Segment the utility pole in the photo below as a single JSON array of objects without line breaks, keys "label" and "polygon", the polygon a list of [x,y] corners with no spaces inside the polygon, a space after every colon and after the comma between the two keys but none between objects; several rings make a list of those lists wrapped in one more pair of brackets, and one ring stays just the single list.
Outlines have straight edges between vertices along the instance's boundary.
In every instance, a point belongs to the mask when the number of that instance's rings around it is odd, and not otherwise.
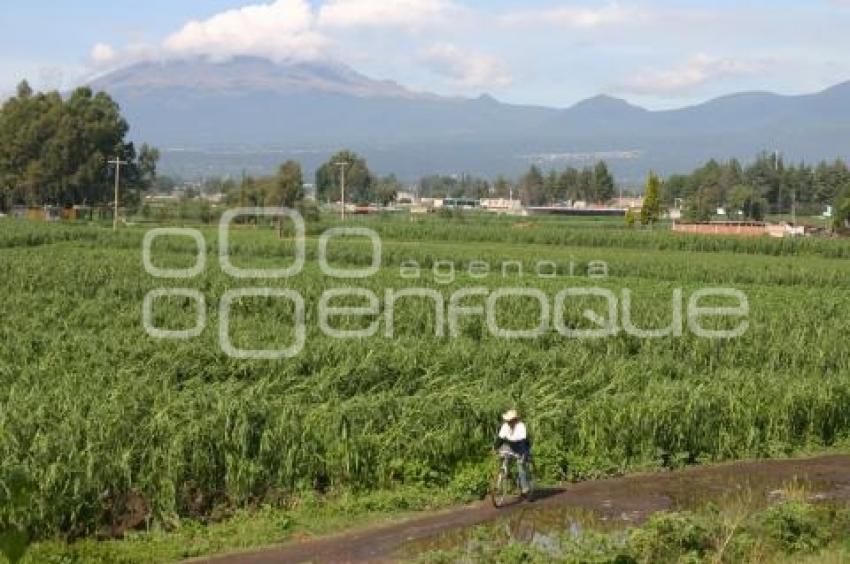
[{"label": "utility pole", "polygon": [[108,161],[108,164],[115,166],[115,175],[114,198],[113,230],[113,231],[117,230],[118,221],[119,203],[120,170],[121,166],[129,163],[126,161],[122,161],[117,155],[114,160]]},{"label": "utility pole", "polygon": [[341,201],[341,218],[344,222],[345,218],[345,169],[350,163],[342,161],[334,164],[340,168]]},{"label": "utility pole", "polygon": [[793,224],[796,228],[796,190],[792,188],[792,226]]}]

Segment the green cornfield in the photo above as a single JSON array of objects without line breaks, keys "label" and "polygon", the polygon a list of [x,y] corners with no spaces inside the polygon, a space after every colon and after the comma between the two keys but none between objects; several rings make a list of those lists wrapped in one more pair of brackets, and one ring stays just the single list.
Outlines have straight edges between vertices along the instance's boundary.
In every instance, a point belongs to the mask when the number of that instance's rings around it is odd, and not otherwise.
[{"label": "green cornfield", "polygon": [[[682,236],[659,229],[644,232],[588,222],[461,217],[412,220],[405,218],[353,219],[348,224],[376,229],[383,241],[382,265],[376,275],[356,281],[328,278],[317,265],[317,238],[332,222],[309,226],[304,272],[281,281],[234,279],[220,270],[216,229],[203,227],[208,253],[205,271],[190,280],[156,279],[146,273],[142,260],[143,227],[113,232],[98,227],[0,222],[0,483],[22,470],[36,486],[29,520],[38,537],[92,535],[114,519],[120,501],[131,494],[143,497],[156,521],[203,516],[222,505],[241,507],[309,490],[390,488],[402,482],[444,487],[467,465],[485,461],[501,411],[517,405],[527,416],[540,469],[551,479],[582,479],[630,469],[754,457],[784,456],[802,448],[834,445],[850,435],[850,293],[850,243],[828,239],[773,240]],[[387,337],[381,315],[375,336],[340,341],[321,332],[317,305],[328,288],[368,288],[383,301],[386,289],[422,287],[446,296],[468,287],[516,287],[536,288],[551,298],[564,288],[594,286],[632,294],[631,320],[640,327],[659,328],[671,322],[671,299],[676,288],[686,297],[703,287],[733,287],[749,300],[748,330],[737,339],[704,339],[685,329],[681,335],[648,340],[620,332],[600,339],[569,339],[552,329],[533,339],[506,339],[490,335],[481,316],[464,316],[456,336],[436,332],[440,320],[432,300],[412,298],[398,302],[394,318],[395,336]],[[298,290],[306,303],[306,339],[300,355],[284,360],[242,360],[228,357],[219,346],[218,303],[227,290],[260,286]],[[157,287],[197,289],[205,298],[207,322],[200,336],[182,341],[151,338],[142,326],[142,305],[148,292]],[[233,344],[246,349],[280,348],[293,341],[293,307],[281,299],[245,298],[234,304],[229,332]],[[243,227],[232,234],[232,253],[239,266],[271,268],[291,263],[292,241],[279,241],[273,227]],[[158,328],[182,329],[194,325],[195,302],[180,297],[157,300],[152,315]],[[194,245],[187,237],[159,238],[153,253],[158,267],[189,267],[194,261]],[[331,243],[331,261],[340,268],[360,268],[371,263],[371,246],[361,238],[341,238]],[[540,309],[533,300],[503,300],[498,316],[501,326],[519,329],[536,325]],[[565,323],[577,328],[588,323],[581,310],[597,301],[564,311]],[[369,324],[363,318],[341,318],[334,325],[352,330]],[[468,267],[481,260],[492,266],[488,277],[474,277]],[[607,277],[590,278],[587,269],[598,261],[607,264]],[[554,277],[535,274],[541,260],[555,265]],[[402,275],[414,262],[422,268],[418,280]]]}]

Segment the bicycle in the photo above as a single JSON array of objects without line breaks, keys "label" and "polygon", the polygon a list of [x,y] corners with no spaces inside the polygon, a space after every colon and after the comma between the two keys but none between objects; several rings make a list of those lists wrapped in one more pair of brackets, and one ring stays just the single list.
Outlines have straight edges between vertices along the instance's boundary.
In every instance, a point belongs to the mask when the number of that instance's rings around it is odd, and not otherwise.
[{"label": "bicycle", "polygon": [[[518,498],[513,501],[514,504],[521,499],[531,500],[534,492],[533,467],[530,459],[526,461],[526,474],[528,490],[527,494],[522,494],[518,468],[519,464],[522,464],[521,457],[508,449],[502,449],[496,452],[500,462],[498,471],[491,482],[490,497],[494,507],[501,508],[508,504],[508,500],[513,497]],[[516,461],[515,465],[510,464],[512,460]],[[512,467],[518,469],[512,472]]]}]

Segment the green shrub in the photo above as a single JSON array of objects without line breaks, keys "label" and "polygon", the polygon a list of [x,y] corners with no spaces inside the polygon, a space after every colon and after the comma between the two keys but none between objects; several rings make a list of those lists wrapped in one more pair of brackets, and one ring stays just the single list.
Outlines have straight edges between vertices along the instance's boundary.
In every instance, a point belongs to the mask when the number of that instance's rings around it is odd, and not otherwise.
[{"label": "green shrub", "polygon": [[689,512],[661,513],[653,515],[645,525],[633,531],[629,543],[637,559],[642,562],[660,563],[680,561],[683,555],[687,558],[700,558],[713,549],[718,535],[717,525],[702,517]]},{"label": "green shrub", "polygon": [[450,487],[453,493],[457,498],[462,500],[471,499],[480,499],[487,495],[491,478],[496,468],[495,462],[491,460],[485,463],[468,463],[461,465],[455,474],[451,482]]},{"label": "green shrub", "polygon": [[818,510],[813,506],[801,501],[787,501],[770,507],[763,516],[763,524],[769,537],[779,544],[781,548],[787,552],[814,551],[826,544],[830,538],[823,522],[819,519]]}]

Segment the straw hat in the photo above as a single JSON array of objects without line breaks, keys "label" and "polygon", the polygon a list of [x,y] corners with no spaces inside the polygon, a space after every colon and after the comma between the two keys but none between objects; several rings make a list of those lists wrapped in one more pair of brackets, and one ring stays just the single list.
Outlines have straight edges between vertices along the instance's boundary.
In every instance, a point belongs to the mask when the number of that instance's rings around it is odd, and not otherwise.
[{"label": "straw hat", "polygon": [[519,419],[519,415],[516,409],[510,409],[509,411],[505,412],[502,416],[502,417],[505,422],[509,422],[514,420]]}]

